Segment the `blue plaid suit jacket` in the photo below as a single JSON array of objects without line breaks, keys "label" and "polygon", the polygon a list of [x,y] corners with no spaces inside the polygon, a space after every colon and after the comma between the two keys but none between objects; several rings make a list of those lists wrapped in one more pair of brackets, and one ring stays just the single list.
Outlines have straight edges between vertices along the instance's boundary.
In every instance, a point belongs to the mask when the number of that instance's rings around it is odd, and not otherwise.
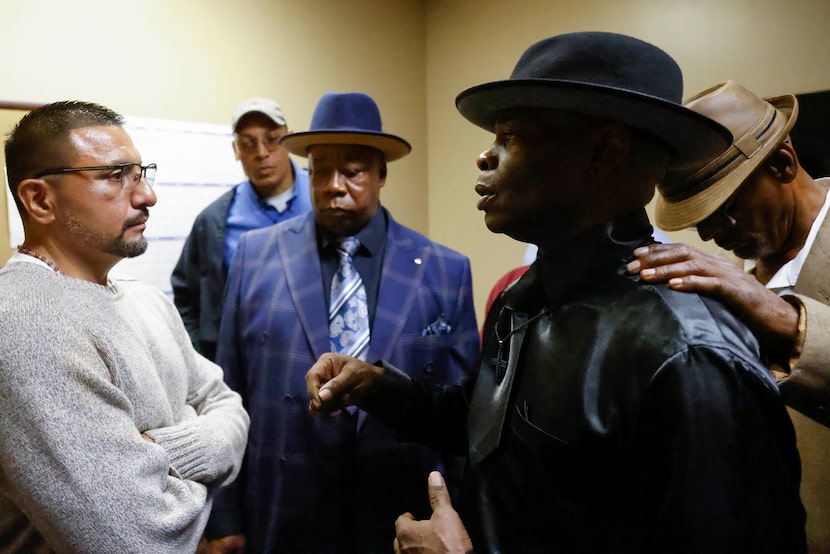
[{"label": "blue plaid suit jacket", "polygon": [[[315,360],[330,349],[327,315],[313,213],[243,235],[230,269],[216,361],[224,368],[227,383],[241,394],[252,419],[245,465],[236,483],[218,494],[209,531],[214,536],[245,533],[251,552],[364,552],[391,551],[395,518],[406,510],[429,518],[426,479],[429,470],[440,467],[452,477],[460,475],[460,461],[404,440],[378,421],[362,413],[359,428],[354,417],[323,418],[308,415],[304,375]],[[368,360],[382,359],[439,383],[458,383],[473,369],[480,347],[473,302],[469,259],[397,223],[390,218]],[[424,329],[442,319],[450,325],[443,332],[424,334]]]}]

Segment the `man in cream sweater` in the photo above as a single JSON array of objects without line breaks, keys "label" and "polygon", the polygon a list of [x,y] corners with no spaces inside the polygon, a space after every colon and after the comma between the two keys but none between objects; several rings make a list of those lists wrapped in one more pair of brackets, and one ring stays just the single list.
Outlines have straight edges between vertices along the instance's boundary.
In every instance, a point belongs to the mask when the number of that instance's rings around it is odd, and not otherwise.
[{"label": "man in cream sweater", "polygon": [[144,165],[118,114],[99,105],[78,102],[57,102],[29,112],[15,127],[5,145],[9,186],[23,221],[25,240],[0,273],[0,448],[0,552],[194,552],[211,508],[212,489],[235,479],[244,453],[249,421],[238,396],[224,385],[220,368],[196,353],[173,304],[159,291],[134,281],[109,279],[108,272],[122,258],[140,255],[148,247],[143,233],[156,198],[152,186],[156,165]]}]

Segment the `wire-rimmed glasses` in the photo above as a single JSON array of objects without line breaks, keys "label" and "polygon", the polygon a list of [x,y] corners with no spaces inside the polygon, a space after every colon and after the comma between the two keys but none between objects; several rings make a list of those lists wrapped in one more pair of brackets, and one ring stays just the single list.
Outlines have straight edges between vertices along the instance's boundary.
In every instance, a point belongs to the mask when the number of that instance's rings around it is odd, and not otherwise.
[{"label": "wire-rimmed glasses", "polygon": [[44,170],[37,173],[33,178],[40,178],[49,175],[53,175],[76,172],[93,171],[111,171],[105,177],[107,181],[120,183],[122,189],[129,188],[134,188],[143,177],[150,186],[153,186],[157,170],[157,165],[153,163],[144,166],[136,163],[127,163],[125,164],[98,166],[72,167],[55,168]]}]

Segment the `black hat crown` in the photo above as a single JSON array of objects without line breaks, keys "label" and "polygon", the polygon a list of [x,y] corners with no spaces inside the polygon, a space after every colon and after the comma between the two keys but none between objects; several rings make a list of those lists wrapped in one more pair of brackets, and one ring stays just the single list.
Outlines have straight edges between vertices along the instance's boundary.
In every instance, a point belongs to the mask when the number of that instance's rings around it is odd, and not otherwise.
[{"label": "black hat crown", "polygon": [[649,133],[670,145],[674,149],[673,167],[684,167],[714,158],[730,146],[732,137],[727,129],[710,119],[682,106],[683,79],[681,70],[675,60],[660,48],[639,39],[621,34],[602,32],[576,32],[546,38],[530,46],[519,59],[509,79],[471,87],[458,95],[456,105],[461,114],[476,125],[492,131],[497,117],[502,111],[515,108],[536,108],[560,110],[608,119],[622,123]]}]

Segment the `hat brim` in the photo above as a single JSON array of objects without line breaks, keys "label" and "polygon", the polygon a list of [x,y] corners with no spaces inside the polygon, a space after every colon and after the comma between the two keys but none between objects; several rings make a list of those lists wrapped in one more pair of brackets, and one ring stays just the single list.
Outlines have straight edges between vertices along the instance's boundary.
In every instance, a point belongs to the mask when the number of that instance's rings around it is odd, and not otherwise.
[{"label": "hat brim", "polygon": [[334,131],[315,131],[299,132],[286,135],[280,140],[280,144],[293,154],[303,157],[307,157],[309,147],[321,144],[350,145],[356,145],[372,147],[382,152],[387,162],[393,161],[402,158],[411,152],[411,145],[401,137],[385,133]]},{"label": "hat brim", "polygon": [[699,164],[718,155],[731,145],[732,134],[723,126],[685,107],[654,97],[616,88],[585,83],[547,79],[526,79],[497,81],[472,87],[460,93],[456,99],[456,107],[465,118],[486,130],[493,131],[499,112],[515,108],[543,108],[560,110],[613,120],[649,133],[669,144],[675,150],[671,167],[683,167]]},{"label": "hat brim", "polygon": [[676,231],[692,227],[709,216],[721,206],[781,143],[788,135],[796,122],[798,114],[797,101],[794,95],[765,99],[786,118],[784,125],[777,130],[775,135],[770,137],[767,143],[750,158],[745,160],[736,168],[728,172],[726,176],[691,197],[675,202],[670,202],[658,192],[655,201],[655,223],[664,231]]}]

